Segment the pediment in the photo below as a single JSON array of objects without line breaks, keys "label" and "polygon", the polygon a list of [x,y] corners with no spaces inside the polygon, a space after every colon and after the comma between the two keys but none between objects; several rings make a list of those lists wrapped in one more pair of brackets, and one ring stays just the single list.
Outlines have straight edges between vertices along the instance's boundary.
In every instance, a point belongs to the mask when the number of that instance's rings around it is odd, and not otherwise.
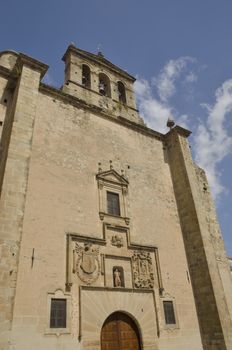
[{"label": "pediment", "polygon": [[101,180],[105,182],[108,182],[116,184],[123,186],[128,186],[129,182],[128,181],[124,176],[119,174],[119,173],[112,169],[112,170],[105,171],[97,174],[96,177],[99,180]]},{"label": "pediment", "polygon": [[109,69],[115,72],[115,71],[119,74],[123,76],[124,78],[128,79],[133,82],[136,80],[134,77],[127,72],[115,65],[104,57],[103,55],[95,54],[94,54],[78,48],[71,44],[67,49],[67,50],[62,59],[65,61],[66,57],[67,56],[69,52],[79,55],[92,61],[105,66]]}]

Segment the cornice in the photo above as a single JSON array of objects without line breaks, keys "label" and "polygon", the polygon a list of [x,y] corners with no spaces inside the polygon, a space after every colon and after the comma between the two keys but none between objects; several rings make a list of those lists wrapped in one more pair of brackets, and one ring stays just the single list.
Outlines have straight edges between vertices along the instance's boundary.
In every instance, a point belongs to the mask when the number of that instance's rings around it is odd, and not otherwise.
[{"label": "cornice", "polygon": [[13,50],[5,50],[0,52],[0,58],[2,55],[9,54],[13,55],[17,57],[18,57],[19,54],[17,54],[19,53]]},{"label": "cornice", "polygon": [[[103,171],[102,171],[97,174],[96,175],[96,179],[99,180],[106,182],[116,184],[114,183],[119,184],[122,186],[128,186],[129,182],[125,177],[121,175],[113,169],[109,169],[111,170]],[[108,178],[109,174],[110,175],[114,177],[114,180]]]},{"label": "cornice", "polygon": [[8,78],[9,80],[10,76],[11,71],[7,68],[3,66],[0,66],[0,76],[5,77],[3,78]]},{"label": "cornice", "polygon": [[48,68],[49,68],[48,65],[45,64],[33,58],[22,53],[19,53],[19,56],[16,63],[16,67],[20,67],[23,65],[29,66],[31,68],[41,73],[41,80],[45,74],[46,73]]},{"label": "cornice", "polygon": [[171,129],[168,133],[163,136],[166,138],[170,137],[168,136],[175,133],[176,133],[187,138],[188,137],[190,136],[192,132],[189,130],[182,127],[178,125],[175,126],[175,127]]},{"label": "cornice", "polygon": [[[88,236],[82,235],[78,233],[72,232],[66,232],[67,238],[68,239],[70,239],[74,241],[84,242],[88,242],[100,245],[106,246],[107,243],[106,238],[106,232],[107,228],[116,229],[116,230],[120,230],[126,233],[127,237],[127,246],[128,250],[132,250],[141,251],[143,250],[149,252],[155,252],[158,248],[157,246],[142,244],[135,243],[130,241],[130,229],[127,227],[123,226],[119,226],[107,223],[104,223],[103,228],[103,237],[99,238],[95,236]],[[119,256],[115,255],[113,255],[117,257]]]},{"label": "cornice", "polygon": [[114,116],[107,113],[101,108],[97,106],[89,104],[83,100],[68,94],[58,89],[45,84],[41,83],[39,88],[40,92],[54,97],[60,99],[66,103],[68,103],[75,107],[83,109],[88,110],[98,116],[124,126],[135,131],[150,137],[155,138],[161,141],[165,141],[164,140],[165,135],[151,129],[147,127],[134,122],[127,119],[121,116]]},{"label": "cornice", "polygon": [[[98,97],[102,97],[102,96],[99,92],[92,89],[84,86],[81,84],[70,79],[66,82],[68,83],[71,83],[88,91],[94,94],[100,96]],[[127,105],[126,103],[125,107],[129,109],[134,111],[138,113],[139,112],[138,109],[132,107]],[[117,103],[118,103],[120,102],[112,98],[113,101]]]},{"label": "cornice", "polygon": [[83,292],[83,290],[94,291],[103,291],[116,292],[131,293],[136,294],[134,293],[142,294],[140,293],[146,294],[144,293],[154,294],[154,290],[153,289],[139,288],[129,288],[121,287],[114,288],[116,287],[100,286],[94,286],[82,285],[80,287]]}]

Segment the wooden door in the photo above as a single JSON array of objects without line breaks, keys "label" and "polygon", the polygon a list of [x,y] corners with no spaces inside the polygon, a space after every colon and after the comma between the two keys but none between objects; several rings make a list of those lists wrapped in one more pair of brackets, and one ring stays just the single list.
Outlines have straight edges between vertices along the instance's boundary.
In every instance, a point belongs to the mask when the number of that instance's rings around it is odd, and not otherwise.
[{"label": "wooden door", "polygon": [[137,326],[131,318],[125,314],[120,312],[115,312],[107,318],[102,328],[101,335],[101,350],[140,350],[140,345],[139,334]]}]

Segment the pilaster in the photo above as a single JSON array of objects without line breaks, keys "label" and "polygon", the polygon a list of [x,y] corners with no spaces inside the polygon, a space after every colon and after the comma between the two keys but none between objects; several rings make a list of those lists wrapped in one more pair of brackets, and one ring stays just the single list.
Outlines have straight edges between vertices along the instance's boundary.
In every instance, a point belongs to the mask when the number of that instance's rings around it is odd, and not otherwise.
[{"label": "pilaster", "polygon": [[0,249],[1,253],[0,268],[1,273],[0,284],[0,349],[5,350],[9,349],[10,343],[10,333],[12,322],[15,292],[17,281],[17,272],[19,255],[23,224],[24,210],[26,198],[27,185],[33,133],[39,85],[41,77],[46,71],[47,66],[23,54],[19,54],[17,62],[12,72],[15,83],[14,91],[12,93],[12,100],[8,109],[2,135],[1,146],[2,155],[0,164],[1,182],[0,219]]},{"label": "pilaster", "polygon": [[231,314],[232,287],[231,278],[222,239],[213,204],[208,187],[207,181],[203,171],[194,164],[187,139],[191,132],[177,126],[166,135],[166,143],[169,162],[182,230],[185,247],[191,278],[203,344],[205,350],[232,350],[232,312]]}]

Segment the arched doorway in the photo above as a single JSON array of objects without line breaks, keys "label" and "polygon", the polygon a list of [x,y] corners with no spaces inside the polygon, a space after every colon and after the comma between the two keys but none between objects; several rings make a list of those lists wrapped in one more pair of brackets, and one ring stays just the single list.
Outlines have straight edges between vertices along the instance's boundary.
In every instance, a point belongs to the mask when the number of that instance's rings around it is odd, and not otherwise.
[{"label": "arched doorway", "polygon": [[140,343],[140,338],[138,328],[135,323],[127,314],[120,312],[115,312],[108,317],[104,323],[102,328],[101,335],[101,350],[141,350]]}]

